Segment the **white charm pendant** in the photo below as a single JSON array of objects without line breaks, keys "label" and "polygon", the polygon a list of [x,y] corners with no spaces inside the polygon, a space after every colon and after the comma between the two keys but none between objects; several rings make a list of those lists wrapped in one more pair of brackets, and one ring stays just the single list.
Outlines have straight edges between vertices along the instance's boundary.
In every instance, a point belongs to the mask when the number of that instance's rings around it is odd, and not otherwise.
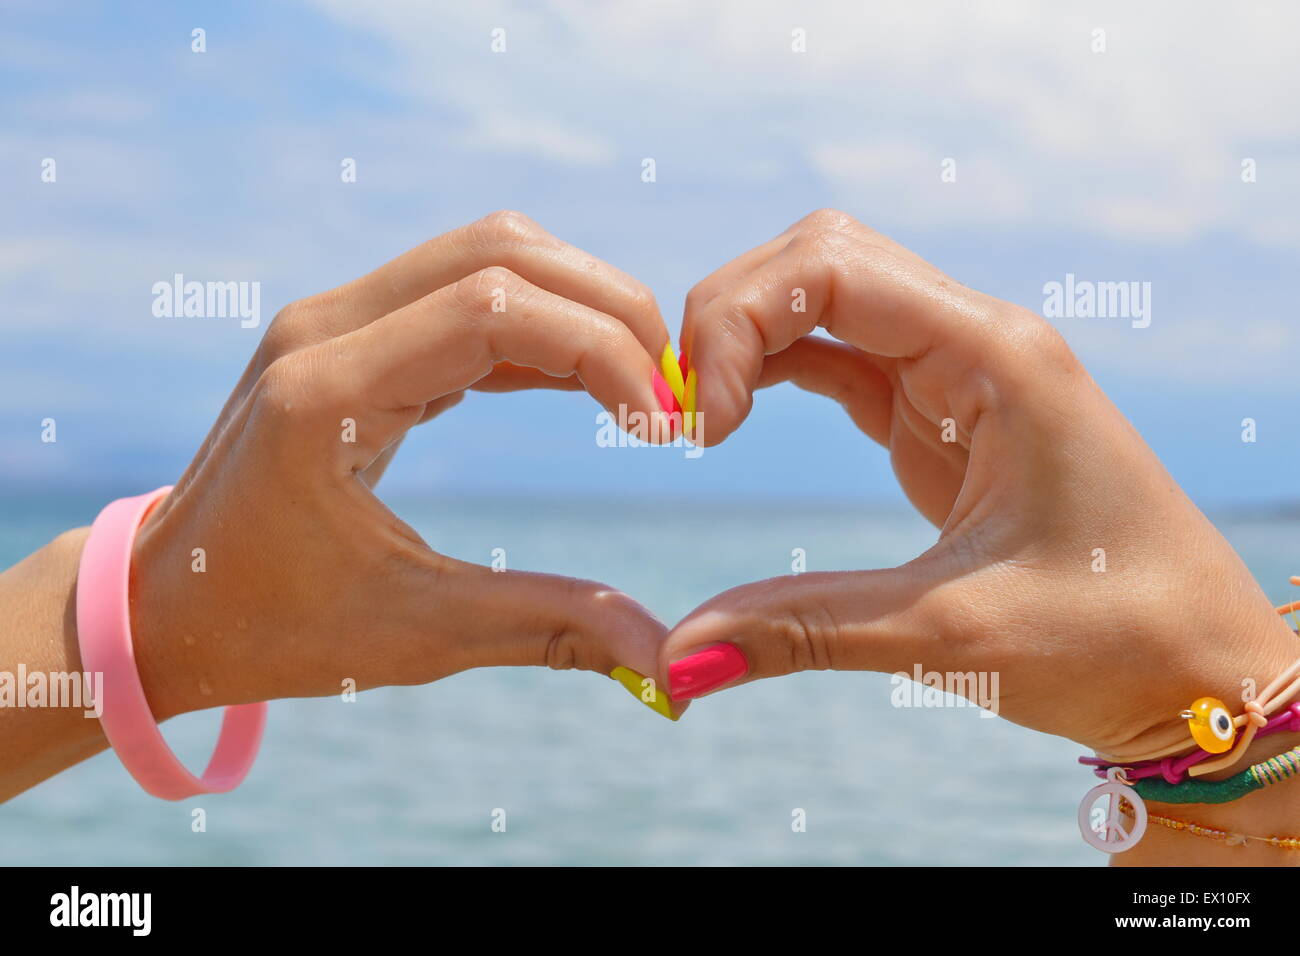
[{"label": "white charm pendant", "polygon": [[[1147,811],[1144,803],[1131,785],[1122,782],[1122,768],[1112,767],[1107,772],[1107,781],[1088,791],[1078,809],[1078,824],[1084,841],[1098,850],[1112,854],[1126,851],[1142,839],[1147,825]],[[1131,830],[1124,829],[1125,818],[1121,811],[1121,797],[1133,807],[1134,819]],[[1101,797],[1109,798],[1104,806],[1095,806]]]}]

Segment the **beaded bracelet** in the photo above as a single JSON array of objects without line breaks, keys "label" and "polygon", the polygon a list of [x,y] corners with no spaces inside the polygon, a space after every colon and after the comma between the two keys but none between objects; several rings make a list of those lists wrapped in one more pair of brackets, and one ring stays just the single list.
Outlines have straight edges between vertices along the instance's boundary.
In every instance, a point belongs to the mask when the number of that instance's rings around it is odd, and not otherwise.
[{"label": "beaded bracelet", "polygon": [[[1264,843],[1281,849],[1300,850],[1300,838],[1290,837],[1262,837],[1222,830],[1172,818],[1152,814],[1147,816],[1148,821],[1176,831],[1186,832],[1192,835],[1223,841],[1226,846],[1243,846],[1253,842]],[[1121,812],[1133,815],[1132,805],[1121,797]]]}]

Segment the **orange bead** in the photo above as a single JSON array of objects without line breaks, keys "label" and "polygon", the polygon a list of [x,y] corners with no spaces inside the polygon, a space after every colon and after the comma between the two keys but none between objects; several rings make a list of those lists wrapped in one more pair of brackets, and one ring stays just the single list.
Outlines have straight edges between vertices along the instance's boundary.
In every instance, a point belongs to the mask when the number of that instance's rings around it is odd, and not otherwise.
[{"label": "orange bead", "polygon": [[1203,697],[1194,702],[1186,713],[1190,732],[1195,743],[1205,751],[1215,754],[1224,753],[1231,749],[1235,739],[1236,731],[1234,720],[1224,704],[1220,700],[1210,697]]}]

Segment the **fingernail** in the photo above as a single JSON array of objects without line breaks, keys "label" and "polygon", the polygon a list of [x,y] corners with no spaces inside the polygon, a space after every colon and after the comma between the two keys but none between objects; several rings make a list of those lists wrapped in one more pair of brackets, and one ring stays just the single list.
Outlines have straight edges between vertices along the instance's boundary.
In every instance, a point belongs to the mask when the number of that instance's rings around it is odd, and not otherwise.
[{"label": "fingernail", "polygon": [[681,407],[669,384],[660,372],[655,370],[652,375],[652,385],[656,398],[664,412],[671,414],[680,413]]},{"label": "fingernail", "polygon": [[639,700],[652,710],[672,721],[676,721],[679,717],[673,714],[669,695],[660,692],[652,678],[647,678],[630,668],[619,666],[610,672],[609,676],[620,683]]},{"label": "fingernail", "polygon": [[688,434],[694,432],[694,420],[696,405],[697,376],[693,368],[687,375],[684,386],[684,396],[682,402],[684,431]]},{"label": "fingernail", "polygon": [[748,663],[742,652],[735,645],[723,643],[699,651],[672,664],[669,669],[670,693],[674,700],[688,700],[709,692],[744,676],[748,671]]},{"label": "fingernail", "polygon": [[687,351],[684,345],[679,342],[679,355],[680,353],[679,364],[683,377],[689,373],[689,360]]},{"label": "fingernail", "polygon": [[660,359],[660,370],[672,393],[678,402],[682,401],[684,389],[683,373],[672,347],[671,342],[665,344]]}]

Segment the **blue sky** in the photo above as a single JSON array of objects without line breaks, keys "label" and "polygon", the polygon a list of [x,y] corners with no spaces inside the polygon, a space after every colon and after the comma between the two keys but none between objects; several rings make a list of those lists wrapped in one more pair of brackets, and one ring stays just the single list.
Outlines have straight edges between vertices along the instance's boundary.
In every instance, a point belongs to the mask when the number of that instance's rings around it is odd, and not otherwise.
[{"label": "blue sky", "polygon": [[[508,3],[348,2],[69,5],[19,0],[0,19],[0,484],[12,488],[108,483],[132,491],[173,480],[194,452],[276,308],[365,272],[418,242],[499,208],[513,208],[649,283],[675,331],[686,290],[722,263],[819,206],[838,206],[903,242],[965,283],[1041,311],[1044,284],[1065,278],[1152,283],[1152,325],[1136,330],[1124,319],[1056,319],[1057,325],[1195,499],[1211,508],[1300,498],[1295,278],[1300,247],[1300,74],[1293,51],[1300,14],[1292,5],[1092,4],[1084,11],[1015,3]],[[744,430],[693,462],[674,449],[597,449],[594,403],[582,395],[476,396],[412,437],[385,482],[398,493],[487,492],[785,497],[900,502],[884,454],[856,433],[834,405],[784,387],[762,394]],[[156,319],[151,286],[179,272],[192,279],[260,281],[264,329],[242,330],[235,319]],[[39,441],[44,417],[58,420],[58,443]],[[357,159],[358,182],[340,182],[342,158]],[[1242,418],[1258,421],[1258,442],[1241,443]],[[642,158],[656,159],[657,182],[640,181]],[[44,158],[57,160],[57,182],[40,182]],[[506,30],[506,53],[490,52],[492,29]],[[191,52],[193,28],[206,30],[207,53]],[[944,159],[956,160],[957,182],[940,182]],[[807,53],[791,51],[792,30],[805,29]],[[1254,160],[1256,182],[1241,181],[1242,160]]]}]

